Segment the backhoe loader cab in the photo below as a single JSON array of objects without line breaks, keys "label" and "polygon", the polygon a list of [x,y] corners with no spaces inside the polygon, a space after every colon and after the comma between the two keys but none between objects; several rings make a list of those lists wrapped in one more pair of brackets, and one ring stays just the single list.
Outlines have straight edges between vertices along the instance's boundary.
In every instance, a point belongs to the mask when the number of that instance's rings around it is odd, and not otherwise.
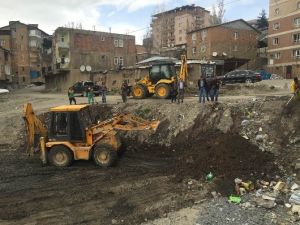
[{"label": "backhoe loader cab", "polygon": [[118,136],[118,130],[130,131],[133,130],[156,130],[159,123],[158,121],[147,121],[141,118],[128,114],[116,115],[109,119],[95,123],[92,119],[89,109],[90,105],[66,105],[55,107],[50,109],[50,121],[47,127],[34,114],[31,103],[24,104],[23,115],[26,125],[28,137],[28,149],[32,154],[34,145],[34,139],[35,135],[40,135],[40,140],[39,147],[41,159],[44,165],[48,163],[53,165],[62,167],[71,165],[74,160],[86,160],[93,159],[96,165],[104,167],[108,167],[113,165],[117,158],[117,152],[121,146],[121,142]]},{"label": "backhoe loader cab", "polygon": [[151,66],[149,72],[149,76],[151,83],[155,84],[159,81],[163,79],[167,79],[169,80],[176,76],[176,72],[175,65],[174,63],[161,63],[159,64],[155,64]]}]

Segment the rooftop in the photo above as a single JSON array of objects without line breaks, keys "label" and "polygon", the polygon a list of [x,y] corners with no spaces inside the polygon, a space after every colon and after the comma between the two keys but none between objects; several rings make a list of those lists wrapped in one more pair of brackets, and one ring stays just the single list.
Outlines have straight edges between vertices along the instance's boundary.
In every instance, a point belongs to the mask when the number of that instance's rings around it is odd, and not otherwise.
[{"label": "rooftop", "polygon": [[175,13],[183,10],[192,10],[196,8],[202,9],[203,10],[209,12],[209,11],[204,8],[199,6],[195,6],[194,4],[190,5],[187,5],[179,7],[177,7],[173,9],[166,11],[162,12],[152,15],[152,17],[156,17],[171,13]]}]

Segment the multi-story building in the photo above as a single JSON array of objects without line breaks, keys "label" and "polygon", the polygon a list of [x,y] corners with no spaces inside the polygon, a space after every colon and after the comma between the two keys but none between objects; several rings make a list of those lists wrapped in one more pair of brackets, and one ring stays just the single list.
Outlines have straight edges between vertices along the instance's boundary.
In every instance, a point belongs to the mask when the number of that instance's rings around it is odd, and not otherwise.
[{"label": "multi-story building", "polygon": [[290,78],[294,76],[300,77],[300,0],[269,0],[269,21],[268,44],[268,50],[269,62],[268,66],[269,72],[281,75],[286,78]]},{"label": "multi-story building", "polygon": [[187,38],[187,55],[188,59],[212,61],[216,62],[216,74],[220,75],[226,72],[233,70],[242,66],[249,69],[256,69],[257,57],[257,39],[260,32],[243,20],[239,19],[234,21],[229,22],[204,28],[189,32]]},{"label": "multi-story building", "polygon": [[152,31],[153,49],[156,53],[160,54],[171,49],[184,48],[186,44],[187,40],[187,33],[193,30],[199,29],[208,26],[210,23],[210,12],[199,6],[191,5],[187,5],[185,6],[179,7],[171,10],[156,14],[152,16],[152,24],[151,22]]},{"label": "multi-story building", "polygon": [[103,32],[60,27],[56,29],[56,30],[53,36],[53,54],[54,70],[52,75],[47,76],[46,83],[48,82],[49,86],[53,87],[53,83],[58,84],[57,89],[64,90],[79,80],[94,80],[102,74],[106,74],[110,70],[119,70],[125,67],[136,65],[136,55],[135,36]]},{"label": "multi-story building", "polygon": [[51,44],[45,44],[45,40],[51,43],[51,36],[39,29],[37,24],[25,24],[18,21],[10,21],[8,26],[2,27],[0,29],[0,46],[5,49],[10,51],[11,55],[12,71],[11,70],[12,78],[12,82],[19,85],[28,84],[34,81],[43,81],[42,73],[48,71],[51,67]]},{"label": "multi-story building", "polygon": [[11,72],[11,55],[10,51],[5,49],[6,48],[0,47],[0,87],[7,87],[7,84],[11,83],[11,77],[12,79]]}]

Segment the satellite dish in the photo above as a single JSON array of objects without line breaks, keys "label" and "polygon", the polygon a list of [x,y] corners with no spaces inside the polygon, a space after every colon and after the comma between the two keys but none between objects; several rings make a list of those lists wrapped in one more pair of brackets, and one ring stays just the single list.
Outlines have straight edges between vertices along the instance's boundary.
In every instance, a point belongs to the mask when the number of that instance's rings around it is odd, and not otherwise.
[{"label": "satellite dish", "polygon": [[65,62],[68,63],[70,62],[70,59],[69,58],[65,58]]},{"label": "satellite dish", "polygon": [[61,58],[58,58],[56,59],[57,63],[61,63]]},{"label": "satellite dish", "polygon": [[92,68],[90,67],[92,66],[87,65],[86,68],[87,71],[90,72]]},{"label": "satellite dish", "polygon": [[86,66],[82,65],[80,67],[80,71],[83,72],[84,72],[86,68],[84,67]]},{"label": "satellite dish", "polygon": [[214,57],[218,55],[218,53],[217,52],[213,52],[212,55],[213,57],[214,55]]}]

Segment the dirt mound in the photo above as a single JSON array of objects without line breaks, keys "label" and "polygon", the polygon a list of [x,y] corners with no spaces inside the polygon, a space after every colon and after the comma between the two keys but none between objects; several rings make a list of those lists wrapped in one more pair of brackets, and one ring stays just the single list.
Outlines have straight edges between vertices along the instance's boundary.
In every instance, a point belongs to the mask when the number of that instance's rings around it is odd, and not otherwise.
[{"label": "dirt mound", "polygon": [[236,177],[246,180],[270,179],[281,173],[279,171],[274,163],[274,159],[272,154],[262,152],[255,146],[251,144],[246,140],[235,134],[230,134],[210,133],[189,140],[191,141],[179,151],[178,156],[174,164],[176,173],[176,178],[180,180],[188,176],[189,177],[197,179],[203,179],[207,173],[211,172],[217,177],[216,186],[217,191],[222,194],[227,195],[233,192],[233,182]]}]

